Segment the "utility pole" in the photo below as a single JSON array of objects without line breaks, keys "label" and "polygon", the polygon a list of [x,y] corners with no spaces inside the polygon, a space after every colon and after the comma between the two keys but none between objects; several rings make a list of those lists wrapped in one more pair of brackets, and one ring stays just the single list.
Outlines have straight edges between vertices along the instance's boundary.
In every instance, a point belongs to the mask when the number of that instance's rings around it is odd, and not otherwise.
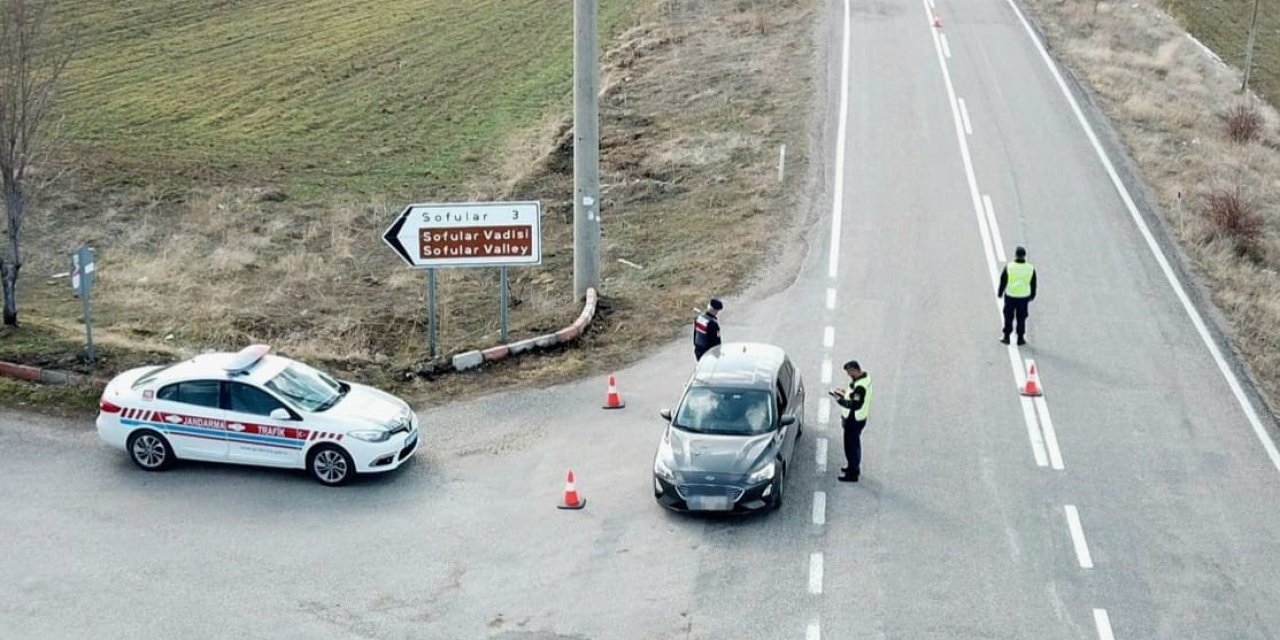
[{"label": "utility pole", "polygon": [[1246,62],[1241,91],[1246,92],[1247,90],[1251,71],[1254,47],[1257,27],[1257,22],[1259,7],[1259,0],[1255,0],[1249,36],[1247,46]]},{"label": "utility pole", "polygon": [[574,228],[574,289],[576,300],[584,299],[588,288],[600,288],[600,268],[599,137],[597,12],[597,0],[574,0]]}]

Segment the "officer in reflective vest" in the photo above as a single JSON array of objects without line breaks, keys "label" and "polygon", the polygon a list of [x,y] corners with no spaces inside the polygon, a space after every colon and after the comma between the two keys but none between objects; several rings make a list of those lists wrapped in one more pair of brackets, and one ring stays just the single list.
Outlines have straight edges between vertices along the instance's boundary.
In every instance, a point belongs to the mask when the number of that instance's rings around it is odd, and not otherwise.
[{"label": "officer in reflective vest", "polygon": [[869,374],[861,370],[860,365],[855,359],[844,363],[843,369],[850,378],[850,382],[847,388],[833,390],[829,392],[841,409],[844,448],[847,464],[838,479],[845,482],[858,482],[860,475],[861,452],[860,437],[869,416],[872,397],[872,386]]},{"label": "officer in reflective vest", "polygon": [[1003,315],[1004,321],[1002,343],[1009,344],[1010,336],[1016,318],[1017,345],[1026,345],[1025,334],[1029,303],[1035,299],[1037,288],[1037,278],[1034,266],[1026,260],[1026,249],[1020,246],[1015,249],[1015,261],[1006,264],[1001,274],[997,295],[1004,298]]},{"label": "officer in reflective vest", "polygon": [[724,306],[719,299],[712,298],[707,309],[698,315],[694,323],[693,341],[695,360],[699,360],[710,349],[721,344],[720,329],[718,321],[718,313]]}]

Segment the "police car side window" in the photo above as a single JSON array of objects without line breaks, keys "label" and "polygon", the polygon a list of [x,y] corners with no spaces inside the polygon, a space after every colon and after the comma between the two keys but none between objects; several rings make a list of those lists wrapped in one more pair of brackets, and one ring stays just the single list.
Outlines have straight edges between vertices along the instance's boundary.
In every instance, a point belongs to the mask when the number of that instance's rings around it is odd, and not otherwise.
[{"label": "police car side window", "polygon": [[201,380],[184,382],[171,386],[176,387],[176,401],[186,404],[218,409],[220,405],[220,382],[212,380]]},{"label": "police car side window", "polygon": [[159,400],[178,402],[178,392],[179,384],[170,384],[160,389],[156,395]]},{"label": "police car side window", "polygon": [[229,394],[230,410],[245,413],[262,416],[269,416],[274,409],[284,408],[280,402],[268,394],[252,386],[240,383],[230,383]]}]

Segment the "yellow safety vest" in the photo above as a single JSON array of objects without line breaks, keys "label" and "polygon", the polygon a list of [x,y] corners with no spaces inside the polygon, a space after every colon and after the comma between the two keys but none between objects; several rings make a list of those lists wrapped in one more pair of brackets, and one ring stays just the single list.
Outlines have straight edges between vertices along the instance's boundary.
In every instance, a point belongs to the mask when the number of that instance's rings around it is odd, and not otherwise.
[{"label": "yellow safety vest", "polygon": [[[863,376],[851,382],[848,389],[845,393],[846,400],[852,398],[855,389],[861,386],[864,390],[864,399],[861,408],[854,414],[855,418],[858,422],[865,422],[869,415],[872,396],[872,387],[869,373],[864,372]],[[841,406],[841,413],[843,419],[849,416],[851,409],[847,407]]]},{"label": "yellow safety vest", "polygon": [[1005,296],[1016,298],[1028,298],[1031,294],[1031,281],[1034,274],[1034,266],[1028,262],[1018,262],[1014,261],[1006,264],[1007,281],[1005,291]]}]

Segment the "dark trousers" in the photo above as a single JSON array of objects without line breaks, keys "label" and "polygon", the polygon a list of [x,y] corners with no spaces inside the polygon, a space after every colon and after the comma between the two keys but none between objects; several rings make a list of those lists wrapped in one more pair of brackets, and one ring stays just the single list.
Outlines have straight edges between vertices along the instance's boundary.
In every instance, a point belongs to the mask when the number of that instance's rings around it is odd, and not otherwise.
[{"label": "dark trousers", "polygon": [[1016,332],[1017,336],[1021,337],[1025,335],[1029,304],[1029,298],[1016,298],[1005,295],[1004,299],[1003,314],[1004,321],[1003,330],[1004,335],[1007,339],[1013,328],[1014,321],[1016,317]]},{"label": "dark trousers", "polygon": [[860,471],[861,453],[860,437],[866,423],[861,423],[850,421],[843,425],[843,443],[847,466],[848,473],[852,475],[858,475]]}]

